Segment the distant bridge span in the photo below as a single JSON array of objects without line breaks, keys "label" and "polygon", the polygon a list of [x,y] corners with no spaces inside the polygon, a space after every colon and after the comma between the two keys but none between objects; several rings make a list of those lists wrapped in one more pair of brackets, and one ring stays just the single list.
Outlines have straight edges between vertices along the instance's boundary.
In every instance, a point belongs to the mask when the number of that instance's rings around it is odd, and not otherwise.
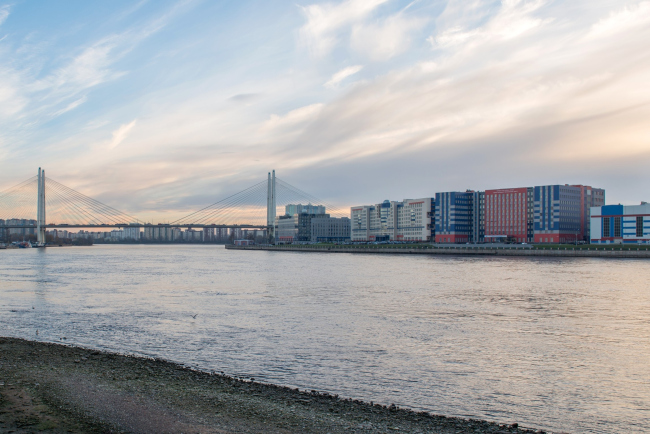
[{"label": "distant bridge span", "polygon": [[[275,171],[269,172],[267,178],[250,187],[196,211],[178,220],[159,224],[149,223],[113,208],[53,180],[45,177],[45,171],[39,168],[37,175],[11,188],[0,193],[0,234],[10,234],[8,230],[27,229],[33,234],[35,232],[38,245],[44,245],[46,238],[46,229],[52,230],[79,229],[144,228],[146,233],[148,228],[217,229],[242,229],[263,230],[274,239],[276,228],[276,207],[282,205],[305,203],[320,203],[328,206],[331,213],[332,208],[315,197],[291,185],[276,178]],[[277,194],[281,196],[279,204]],[[339,210],[339,214],[346,215]]]},{"label": "distant bridge span", "polygon": [[[222,225],[216,224],[156,224],[134,223],[132,224],[72,224],[46,224],[41,226],[41,228],[50,229],[64,229],[95,228],[117,228],[121,229],[126,228],[156,228],[165,227],[191,229],[217,228],[222,229],[254,229],[265,230],[270,227],[266,225],[242,224],[226,224]],[[3,229],[38,229],[38,225],[26,225],[6,224],[0,226]]]},{"label": "distant bridge span", "polygon": [[107,229],[144,228],[146,235],[148,229],[172,228],[193,229],[242,229],[265,230],[270,237],[275,238],[276,226],[276,210],[278,206],[305,203],[318,203],[327,206],[329,213],[344,216],[347,212],[332,206],[309,194],[277,178],[274,170],[268,174],[266,179],[177,220],[165,223],[149,223],[100,202],[53,180],[45,177],[45,171],[39,168],[37,175],[11,188],[0,193],[0,235],[4,230],[35,229],[37,243],[42,246],[45,242],[45,229]]}]

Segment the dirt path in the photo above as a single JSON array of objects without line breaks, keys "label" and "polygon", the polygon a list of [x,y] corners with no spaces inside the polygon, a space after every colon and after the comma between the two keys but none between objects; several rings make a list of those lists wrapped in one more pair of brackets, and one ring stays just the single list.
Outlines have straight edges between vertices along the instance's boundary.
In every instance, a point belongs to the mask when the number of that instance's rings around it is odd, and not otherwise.
[{"label": "dirt path", "polygon": [[53,344],[39,343],[9,338],[0,338],[0,432],[31,433],[329,433],[389,433],[396,432],[419,433],[531,433],[535,431],[485,422],[443,417],[337,398],[332,396],[239,380],[225,376],[195,371],[164,361],[124,356]]}]

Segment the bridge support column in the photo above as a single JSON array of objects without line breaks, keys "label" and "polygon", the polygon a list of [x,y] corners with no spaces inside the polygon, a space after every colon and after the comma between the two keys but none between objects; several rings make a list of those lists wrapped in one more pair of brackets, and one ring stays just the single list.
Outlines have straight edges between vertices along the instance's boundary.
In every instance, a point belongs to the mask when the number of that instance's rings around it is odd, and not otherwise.
[{"label": "bridge support column", "polygon": [[38,245],[44,245],[46,241],[45,231],[46,219],[45,194],[45,178],[44,171],[39,167],[38,174],[37,199],[37,241]]},{"label": "bridge support column", "polygon": [[268,173],[267,196],[267,221],[268,235],[271,242],[275,242],[275,229],[276,207],[275,170]]}]

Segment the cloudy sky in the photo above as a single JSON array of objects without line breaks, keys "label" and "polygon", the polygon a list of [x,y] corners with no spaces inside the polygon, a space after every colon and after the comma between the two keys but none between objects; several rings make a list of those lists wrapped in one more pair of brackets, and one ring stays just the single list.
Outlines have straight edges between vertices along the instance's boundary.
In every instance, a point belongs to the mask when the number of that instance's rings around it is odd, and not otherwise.
[{"label": "cloudy sky", "polygon": [[0,4],[0,190],[33,176],[41,165],[53,179],[137,216],[173,218],[264,179],[268,171],[275,168],[280,178],[334,204],[345,206],[432,195],[439,191],[579,183],[607,188],[608,203],[636,203],[650,198],[650,2],[625,0],[447,1],[350,0],[340,1],[104,1],[31,2],[20,0]]}]

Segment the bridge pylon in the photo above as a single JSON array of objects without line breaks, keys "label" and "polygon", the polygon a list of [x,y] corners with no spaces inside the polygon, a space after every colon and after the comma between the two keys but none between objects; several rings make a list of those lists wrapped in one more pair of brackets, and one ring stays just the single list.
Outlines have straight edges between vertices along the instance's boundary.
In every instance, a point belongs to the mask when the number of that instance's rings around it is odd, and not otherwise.
[{"label": "bridge pylon", "polygon": [[37,202],[37,241],[38,245],[44,245],[46,241],[45,231],[46,219],[45,192],[45,172],[39,167],[38,171]]},{"label": "bridge pylon", "polygon": [[268,235],[271,241],[275,242],[275,230],[276,208],[276,183],[275,170],[268,173],[267,196],[267,221]]}]

